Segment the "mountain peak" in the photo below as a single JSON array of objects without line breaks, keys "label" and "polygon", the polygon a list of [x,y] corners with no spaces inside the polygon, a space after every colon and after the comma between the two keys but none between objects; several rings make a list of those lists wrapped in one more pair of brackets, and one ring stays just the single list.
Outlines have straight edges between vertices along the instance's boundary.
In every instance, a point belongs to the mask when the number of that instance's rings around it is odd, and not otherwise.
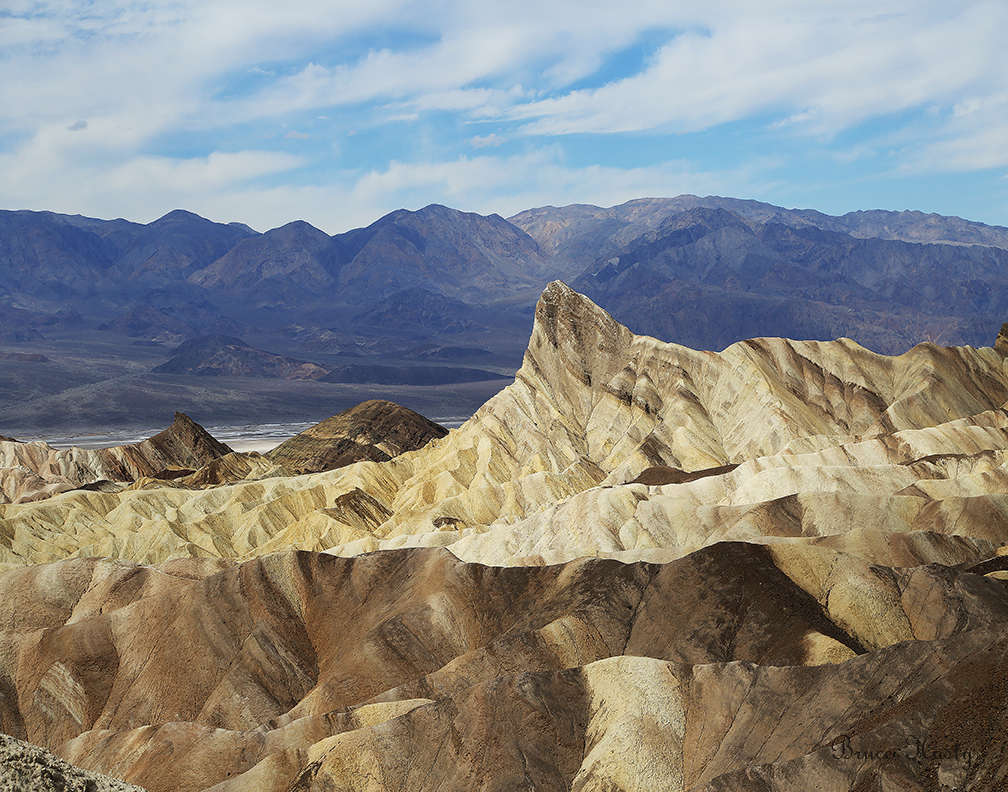
[{"label": "mountain peak", "polygon": [[181,222],[187,222],[196,221],[209,223],[213,222],[195,213],[182,209],[176,209],[167,213],[154,221],[151,225]]}]

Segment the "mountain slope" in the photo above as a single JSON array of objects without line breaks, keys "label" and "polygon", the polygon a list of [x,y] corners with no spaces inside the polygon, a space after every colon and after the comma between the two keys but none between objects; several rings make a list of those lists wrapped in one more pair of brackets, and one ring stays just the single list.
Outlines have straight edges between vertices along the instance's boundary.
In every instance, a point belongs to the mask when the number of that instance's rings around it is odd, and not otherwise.
[{"label": "mountain slope", "polygon": [[[413,544],[443,544],[466,560],[497,563],[560,562],[585,553],[663,560],[721,539],[784,536],[800,545],[845,542],[844,515],[859,514],[859,524],[885,526],[881,538],[854,541],[851,550],[881,564],[926,559],[952,563],[983,560],[1008,536],[1008,476],[999,463],[1006,448],[1008,383],[1003,354],[991,348],[942,348],[925,343],[898,357],[879,356],[850,341],[811,342],[765,339],[736,344],[721,353],[697,351],[634,335],[591,302],[558,282],[542,293],[526,358],[514,381],[443,441],[376,466],[354,465],[329,474],[236,485],[223,493],[192,493],[171,488],[55,498],[42,504],[3,507],[0,523],[11,541],[0,557],[10,562],[58,559],[88,549],[114,558],[139,535],[149,537],[142,559],[151,562],[193,553],[244,557],[290,546],[348,554]],[[693,471],[738,464],[737,469],[688,483],[655,488],[628,483],[654,465]],[[328,512],[326,504],[356,489],[383,505],[385,517]],[[163,531],[164,522],[180,524],[179,533]]]},{"label": "mountain slope", "polygon": [[176,412],[172,425],[160,433],[138,443],[93,450],[77,448],[57,449],[42,443],[21,443],[15,440],[0,439],[0,495],[5,503],[38,500],[60,493],[103,482],[131,482],[144,477],[154,476],[169,469],[197,469],[229,453],[231,449],[218,441],[185,414]]},{"label": "mountain slope", "polygon": [[254,235],[244,228],[216,223],[184,210],[174,210],[149,224],[140,226],[122,221],[114,221],[96,228],[95,232],[117,249],[116,265],[119,272],[129,281],[144,279],[168,282],[185,279],[223,256],[239,242]]},{"label": "mountain slope", "polygon": [[[444,550],[412,549],[346,559],[292,551],[239,564],[188,558],[151,568],[91,557],[1,574],[0,640],[20,657],[16,669],[3,671],[0,682],[18,695],[2,701],[0,729],[54,749],[64,758],[90,770],[110,772],[155,792],[219,789],[460,789],[515,785],[531,777],[545,788],[701,788],[754,766],[802,778],[819,789],[843,789],[900,769],[899,762],[843,762],[845,752],[926,743],[932,762],[910,769],[910,780],[940,771],[994,784],[1004,776],[1005,746],[989,736],[1004,725],[1002,684],[1008,603],[1002,582],[940,566],[903,570],[859,566],[840,554],[825,559],[836,571],[858,576],[858,603],[872,609],[830,614],[780,567],[773,551],[747,544],[722,544],[664,565],[585,559],[556,567],[497,568],[463,563]],[[870,648],[863,643],[877,628],[887,629]]]},{"label": "mountain slope", "polygon": [[[608,208],[581,205],[530,209],[507,220],[435,206],[392,212],[368,226],[331,236],[299,220],[261,235],[237,224],[221,225],[179,209],[147,225],[45,213],[7,212],[0,216],[0,298],[7,305],[46,316],[66,307],[82,316],[85,326],[152,339],[239,331],[243,324],[267,334],[294,323],[349,332],[379,330],[403,349],[430,342],[486,346],[492,336],[509,351],[518,351],[528,331],[534,299],[549,280],[563,277],[635,330],[696,348],[721,349],[744,338],[773,335],[822,340],[848,336],[880,352],[899,353],[923,338],[958,345],[982,345],[1008,312],[1008,229],[914,212],[859,211],[839,217],[740,199],[683,195],[673,198],[645,198]],[[22,327],[8,310],[0,314],[0,336],[17,342],[70,332],[60,325]],[[427,306],[403,311],[402,304],[420,301]],[[435,306],[447,300],[457,307],[446,312]]]},{"label": "mountain slope", "polygon": [[420,448],[433,439],[445,436],[448,430],[412,411],[385,400],[369,400],[331,417],[287,440],[266,454],[268,458],[292,471],[303,473],[324,471],[362,460],[385,461],[402,453]]},{"label": "mountain slope", "polygon": [[[1004,348],[918,346],[897,357],[878,355],[849,340],[814,342],[760,337],[714,354],[635,335],[582,294],[554,281],[541,294],[526,355],[514,383],[491,399],[462,428],[384,462],[365,461],[299,477],[256,456],[222,458],[209,467],[258,467],[254,475],[140,481],[118,492],[75,492],[0,509],[0,731],[43,745],[79,766],[161,790],[466,790],[484,788],[737,790],[1000,789],[1006,782],[1008,588],[1008,379]],[[354,435],[340,415],[321,435]]]},{"label": "mountain slope", "polygon": [[253,348],[240,339],[221,335],[210,335],[188,340],[172,351],[173,357],[168,361],[152,369],[152,373],[177,374],[204,376],[260,377],[311,380],[320,379],[330,373],[327,368],[311,363]]},{"label": "mountain slope", "polygon": [[536,294],[557,271],[531,238],[497,215],[483,216],[438,205],[431,205],[415,212],[400,210],[380,219],[366,229],[337,237],[336,243],[344,246],[346,260],[339,273],[339,285],[353,295],[366,295],[373,300],[412,286],[418,286],[472,304],[509,300]]},{"label": "mountain slope", "polygon": [[702,348],[722,349],[735,340],[767,330],[791,337],[824,340],[842,335],[853,337],[881,352],[900,352],[921,337],[941,338],[951,343],[978,342],[986,336],[985,326],[1008,312],[1008,250],[980,246],[915,244],[901,241],[856,238],[844,233],[809,226],[796,228],[773,221],[758,223],[724,209],[699,207],[675,215],[599,260],[572,283],[639,331]]}]

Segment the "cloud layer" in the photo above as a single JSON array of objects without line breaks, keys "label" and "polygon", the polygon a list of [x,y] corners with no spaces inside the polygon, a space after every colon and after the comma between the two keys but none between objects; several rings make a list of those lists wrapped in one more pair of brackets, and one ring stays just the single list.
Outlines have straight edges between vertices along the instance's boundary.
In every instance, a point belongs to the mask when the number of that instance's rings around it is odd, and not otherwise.
[{"label": "cloud layer", "polygon": [[1001,53],[1008,28],[1008,5],[1002,2],[837,2],[712,0],[703,4],[644,0],[627,7],[608,2],[371,2],[224,3],[220,0],[78,3],[13,0],[0,16],[0,155],[0,205],[150,220],[179,205],[210,216],[269,228],[300,216],[333,233],[370,220],[389,210],[436,201],[503,214],[540,203],[613,202],[641,195],[712,191],[834,211],[862,208],[918,208],[1008,224],[1008,61]]}]

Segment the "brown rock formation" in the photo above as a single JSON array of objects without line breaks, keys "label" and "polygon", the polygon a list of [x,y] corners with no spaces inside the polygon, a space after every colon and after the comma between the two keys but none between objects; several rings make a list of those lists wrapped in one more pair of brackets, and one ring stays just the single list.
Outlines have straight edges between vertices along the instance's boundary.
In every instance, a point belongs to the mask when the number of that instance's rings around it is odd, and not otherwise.
[{"label": "brown rock formation", "polygon": [[266,454],[268,458],[298,473],[311,473],[334,469],[362,460],[381,462],[405,452],[421,448],[431,440],[446,436],[448,430],[413,411],[388,401],[371,399],[327,419],[297,435]]},{"label": "brown rock formation", "polygon": [[76,448],[61,450],[53,448],[44,443],[25,443],[0,439],[0,491],[8,502],[23,502],[44,499],[56,494],[104,481],[115,482],[131,482],[144,477],[160,476],[166,479],[173,477],[169,471],[176,469],[196,469],[230,452],[230,448],[217,440],[184,413],[176,412],[172,425],[155,436],[134,444],[91,450]]},{"label": "brown rock formation", "polygon": [[118,780],[80,769],[60,759],[46,750],[0,733],[0,792],[145,792],[141,788]]},{"label": "brown rock formation", "polygon": [[[463,563],[442,549],[412,549],[348,559],[293,551],[239,564],[194,560],[150,567],[90,558],[0,573],[0,692],[0,730],[49,748],[80,767],[121,777],[152,790],[339,788],[462,790],[534,782],[541,788],[688,788],[753,780],[733,775],[755,765],[765,774],[799,772],[811,787],[848,789],[866,768],[836,751],[878,752],[922,742],[934,756],[944,756],[957,739],[971,779],[1000,779],[1004,746],[986,736],[1004,727],[1004,630],[1008,623],[1008,593],[1000,581],[939,566],[900,570],[869,566],[834,552],[832,591],[820,602],[794,564],[766,548],[738,543],[717,545],[664,565],[587,559],[549,567],[499,568]],[[913,771],[921,784],[942,765],[872,759],[868,778]],[[967,711],[984,714],[983,727],[962,721]],[[164,762],[166,750],[181,760]]]},{"label": "brown rock formation", "polygon": [[1001,328],[997,336],[994,347],[995,349],[1003,354],[1008,354],[1008,323],[1004,323]]},{"label": "brown rock formation", "polygon": [[[263,469],[203,481],[236,481],[233,487],[199,493],[151,480],[117,493],[76,493],[39,503],[0,507],[0,562],[24,564],[81,554],[124,555],[149,563],[196,554],[242,558],[292,547],[346,555],[405,546],[446,546],[466,560],[498,564],[558,563],[589,553],[663,562],[722,539],[823,544],[887,565],[978,563],[1008,540],[1008,473],[1000,462],[1008,452],[1008,380],[1003,357],[990,348],[942,348],[926,342],[898,357],[879,356],[847,340],[820,343],[756,338],[718,353],[699,352],[632,334],[584,297],[555,282],[542,294],[528,351],[514,383],[485,404],[468,423],[441,440],[382,463],[362,462],[322,474],[267,480]],[[632,484],[641,473],[659,466],[690,474],[725,467],[727,472],[678,483]],[[381,506],[357,512],[332,508],[337,499],[357,489]],[[367,445],[383,435],[340,428]]]},{"label": "brown rock formation", "polygon": [[79,491],[0,510],[0,730],[49,748],[68,761],[158,790],[457,790],[531,788],[564,790],[1001,789],[1008,785],[1008,640],[1008,377],[996,350],[921,345],[898,357],[878,356],[847,340],[823,343],[758,338],[712,354],[635,336],[582,296],[555,282],[540,298],[528,351],[515,380],[462,427],[414,451],[391,447],[397,425],[380,404],[332,418],[299,439],[294,460],[310,459],[335,436],[397,456],[299,476],[285,475],[279,459],[230,454],[172,480],[143,477],[118,492]]}]

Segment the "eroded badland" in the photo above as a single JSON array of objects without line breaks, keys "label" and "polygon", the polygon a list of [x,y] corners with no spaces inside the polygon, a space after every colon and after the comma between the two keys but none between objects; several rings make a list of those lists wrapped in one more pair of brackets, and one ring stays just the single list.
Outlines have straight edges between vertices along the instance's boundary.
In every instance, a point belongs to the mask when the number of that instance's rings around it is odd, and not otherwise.
[{"label": "eroded badland", "polygon": [[1008,569],[1008,349],[919,345],[896,358],[875,354],[851,341],[799,342],[770,337],[733,344],[721,352],[697,351],[633,334],[585,297],[556,281],[542,292],[525,358],[513,382],[446,437],[417,422],[411,452],[357,434],[361,462],[299,475],[317,445],[296,459],[231,453],[182,416],[162,435],[127,448],[85,453],[0,441],[6,502],[0,512],[0,731],[43,747],[81,768],[121,778],[151,790],[538,790],[994,789],[1007,783]]}]

